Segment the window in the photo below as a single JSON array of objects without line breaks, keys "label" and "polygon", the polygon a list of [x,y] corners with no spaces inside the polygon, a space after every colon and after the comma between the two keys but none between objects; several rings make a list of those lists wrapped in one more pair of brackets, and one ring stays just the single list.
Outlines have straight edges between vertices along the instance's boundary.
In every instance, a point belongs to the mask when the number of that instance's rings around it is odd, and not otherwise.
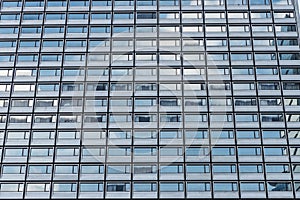
[{"label": "window", "polygon": [[299,106],[300,104],[300,98],[293,98],[289,99],[291,98],[286,98],[285,100],[284,98],[285,106]]},{"label": "window", "polygon": [[295,67],[287,68],[286,67],[282,67],[281,70],[281,74],[284,75],[300,75],[300,68]]},{"label": "window", "polygon": [[19,43],[19,47],[39,47],[40,42],[38,41],[40,40],[21,40]]},{"label": "window", "polygon": [[157,168],[156,165],[135,165],[134,168],[134,174],[152,174],[157,172]]},{"label": "window", "polygon": [[4,48],[15,47],[16,45],[16,41],[0,41],[0,48]]},{"label": "window", "polygon": [[12,123],[30,123],[31,121],[31,116],[24,116],[16,115],[18,116],[14,115],[11,115],[9,119],[9,122]]},{"label": "window", "polygon": [[165,147],[163,148],[164,147],[160,148],[160,156],[179,156],[183,155],[183,152],[181,147]]},{"label": "window", "polygon": [[215,182],[214,185],[214,191],[217,192],[235,191],[237,191],[237,183],[233,182]]},{"label": "window", "polygon": [[225,3],[221,0],[205,0],[204,3],[204,5],[212,5],[210,6],[216,5],[214,6],[218,5],[222,5]]},{"label": "window", "polygon": [[210,168],[209,165],[201,165],[191,164],[187,164],[186,168],[186,172],[189,173],[208,173],[210,172]]},{"label": "window", "polygon": [[179,5],[179,1],[177,0],[159,0],[159,5],[162,6],[174,6]]},{"label": "window", "polygon": [[161,182],[160,185],[160,191],[163,192],[177,192],[182,191],[184,190],[184,186],[183,183],[179,182]]},{"label": "window", "polygon": [[210,118],[211,122],[231,122],[232,120],[232,115],[230,114],[210,114]]},{"label": "window", "polygon": [[274,114],[262,114],[261,117],[261,121],[264,122],[280,122],[284,121],[284,116],[281,114],[276,114],[278,115]]},{"label": "window", "polygon": [[248,53],[247,54],[245,53],[246,54],[236,53],[232,53],[231,56],[231,60],[234,61],[241,61],[252,60],[252,54]]},{"label": "window", "polygon": [[129,192],[130,190],[130,184],[128,183],[107,183],[107,192]]},{"label": "window", "polygon": [[53,173],[58,174],[77,174],[78,172],[78,166],[74,165],[58,165],[56,166],[55,167],[55,172]]},{"label": "window", "polygon": [[203,139],[208,138],[208,132],[205,130],[206,131],[202,130],[204,131],[198,130],[186,130],[185,133],[185,138],[188,139]]},{"label": "window", "polygon": [[291,54],[280,53],[279,55],[279,59],[282,60],[300,60],[300,54],[298,53],[289,53]]},{"label": "window", "polygon": [[53,192],[76,192],[77,188],[77,184],[75,183],[54,183],[53,186]]},{"label": "window", "polygon": [[26,169],[24,165],[4,165],[2,169],[2,173],[3,175],[6,174],[25,174],[25,169]]},{"label": "window", "polygon": [[85,6],[89,6],[89,0],[70,0],[69,5],[71,7],[76,7]]},{"label": "window", "polygon": [[162,130],[160,132],[160,139],[177,139],[182,138],[182,132],[180,131]]},{"label": "window", "polygon": [[16,1],[3,1],[2,3],[2,7],[4,8],[8,7],[6,8],[13,7],[21,7],[22,5],[22,1],[18,0],[14,0]]},{"label": "window", "polygon": [[275,165],[277,164],[267,164],[266,167],[266,172],[269,173],[286,173],[290,172],[289,165],[285,164]]},{"label": "window", "polygon": [[79,188],[80,192],[103,192],[103,183],[80,183]]},{"label": "window", "polygon": [[2,27],[0,30],[0,34],[17,34],[18,32],[18,28],[16,27]]},{"label": "window", "polygon": [[251,44],[250,40],[244,40],[230,39],[230,47],[243,47],[250,46]]},{"label": "window", "polygon": [[[101,114],[97,113],[93,115],[86,115],[84,118],[84,122],[89,123],[103,123],[107,121],[106,115],[105,114]],[[70,118],[72,119],[69,120],[73,120],[70,122],[78,122],[78,120]],[[65,122],[67,122],[66,120]]]},{"label": "window", "polygon": [[236,166],[234,165],[213,165],[212,170],[213,173],[236,173]]},{"label": "window", "polygon": [[183,173],[183,166],[181,165],[161,165],[160,168],[160,170],[159,170],[161,174],[176,173]]},{"label": "window", "polygon": [[88,16],[90,16],[86,13],[72,13],[68,14],[68,20],[81,20],[88,19]]},{"label": "window", "polygon": [[60,33],[64,33],[64,27],[55,27],[45,26],[44,30],[44,34],[51,34]]},{"label": "window", "polygon": [[[233,25],[229,25],[229,28],[228,29],[230,33],[245,32],[249,32],[249,26],[243,26]],[[222,32],[225,32],[226,28],[224,26],[224,31]]]},{"label": "window", "polygon": [[160,122],[181,122],[182,118],[180,114],[162,114],[164,115],[160,115]]},{"label": "window", "polygon": [[99,20],[111,19],[111,14],[109,13],[93,13],[91,14],[91,18],[92,20],[96,20],[101,19]]},{"label": "window", "polygon": [[290,191],[292,190],[291,183],[287,182],[267,182],[267,187],[268,191]]},{"label": "window", "polygon": [[282,46],[297,46],[298,44],[298,40],[294,39],[278,39],[277,41],[277,45]]},{"label": "window", "polygon": [[28,154],[28,149],[24,148],[6,148],[4,151],[4,156],[7,157],[26,157]]},{"label": "window", "polygon": [[246,114],[248,115],[244,114],[238,114],[235,116],[235,120],[238,122],[257,122],[258,120],[257,115],[255,114]]},{"label": "window", "polygon": [[127,131],[110,131],[108,134],[108,138],[113,139],[130,139],[131,137],[131,132]]},{"label": "window", "polygon": [[53,149],[51,148],[32,148],[30,151],[30,156],[33,157],[52,157],[53,155]]},{"label": "window", "polygon": [[1,183],[0,186],[0,192],[10,192],[8,193],[15,192],[22,192],[24,187],[24,185],[20,183]]},{"label": "window", "polygon": [[20,54],[19,56],[18,54],[17,61],[18,62],[37,62],[38,60],[38,55],[34,54],[35,55],[28,55]]},{"label": "window", "polygon": [[155,6],[156,4],[156,0],[137,0],[136,4],[138,5],[136,6]]},{"label": "window", "polygon": [[47,1],[47,7],[65,7],[67,3],[67,1],[61,0],[53,0],[51,1]]},{"label": "window", "polygon": [[13,62],[15,57],[14,55],[0,55],[0,62]]},{"label": "window", "polygon": [[35,140],[50,140],[54,139],[54,132],[48,131],[49,132],[45,131],[44,132],[40,131],[38,132],[34,131],[33,133],[32,131],[32,138],[33,142]]},{"label": "window", "polygon": [[107,168],[107,173],[110,174],[129,174],[130,172],[130,165],[108,165]]},{"label": "window", "polygon": [[257,104],[257,103],[256,99],[252,98],[246,98],[248,99],[240,98],[236,98],[235,100],[234,98],[235,106],[256,106]]},{"label": "window", "polygon": [[157,133],[154,131],[135,131],[133,135],[133,136],[135,140],[138,139],[156,139],[157,137]]},{"label": "window", "polygon": [[108,150],[108,156],[129,156],[131,153],[131,151],[130,147],[124,147],[116,148],[110,147]]},{"label": "window", "polygon": [[248,165],[244,164],[241,164],[239,167],[239,172],[242,173],[262,173],[263,171],[262,165],[246,164]]},{"label": "window", "polygon": [[25,13],[24,12],[23,17],[22,19],[25,20],[42,20],[43,18],[43,14],[39,13],[37,14],[33,14]]},{"label": "window", "polygon": [[27,7],[43,7],[44,5],[44,1],[40,1],[40,0],[33,1],[28,0],[26,1],[25,2],[24,6]]},{"label": "window", "polygon": [[243,191],[263,191],[265,190],[264,185],[264,183],[262,182],[241,182],[240,185],[240,190]]},{"label": "window", "polygon": [[104,172],[104,166],[102,165],[82,165],[81,167],[81,171],[79,171],[83,174],[103,174]]},{"label": "window", "polygon": [[286,90],[300,90],[300,83],[296,82],[284,82],[283,85],[283,89]]},{"label": "window", "polygon": [[259,131],[254,130],[256,131],[248,130],[250,131],[246,130],[237,130],[236,133],[237,138],[242,139],[255,139],[259,138]]},{"label": "window", "polygon": [[24,34],[36,34],[41,33],[41,28],[39,27],[22,27],[21,29],[21,33]]},{"label": "window", "polygon": [[276,139],[285,138],[285,132],[280,130],[263,130],[262,133],[262,137],[265,139],[271,138]]},{"label": "window", "polygon": [[239,147],[238,150],[238,155],[241,156],[256,156],[261,155],[261,149],[258,147]]},{"label": "window", "polygon": [[48,84],[44,84],[46,85],[38,85],[38,91],[42,92],[43,91],[58,91],[59,89],[59,85],[57,84],[52,85]]},{"label": "window", "polygon": [[134,156],[155,156],[157,153],[157,149],[154,147],[145,148],[141,147],[135,147],[133,152],[134,154]]},{"label": "window", "polygon": [[[104,156],[105,152],[105,149],[103,148],[89,147],[85,147],[87,148],[83,148],[82,151],[82,157],[85,158],[96,158],[94,157],[99,158],[100,156]],[[77,151],[74,152],[76,153],[75,156],[79,155],[77,153]],[[102,138],[104,138],[103,136]]]},{"label": "window", "polygon": [[210,183],[204,182],[189,182],[186,184],[186,188],[188,192],[200,192],[209,191],[211,190]]},{"label": "window", "polygon": [[290,0],[273,0],[272,3],[276,5],[291,5],[292,3],[292,1]]},{"label": "window", "polygon": [[148,182],[144,183],[145,182],[141,183],[134,183],[133,186],[133,191],[136,192],[153,192],[157,190],[157,184],[155,183],[146,183]]},{"label": "window", "polygon": [[296,30],[296,26],[294,25],[276,25],[275,28],[276,31],[279,32],[295,32]]},{"label": "window", "polygon": [[260,99],[260,105],[263,106],[278,106],[282,105],[281,99],[277,99],[276,98],[272,99]]},{"label": "window", "polygon": [[44,40],[42,46],[43,47],[62,47],[63,45],[63,41],[61,40]]},{"label": "window", "polygon": [[193,5],[194,6],[198,6],[202,4],[202,1],[200,0],[182,0],[181,3],[183,6],[188,6]]},{"label": "window", "polygon": [[287,148],[285,147],[265,147],[264,150],[264,155],[267,156],[280,156],[287,155]]},{"label": "window", "polygon": [[234,138],[234,134],[233,131],[227,130],[228,131],[224,130],[219,130],[221,131],[215,130],[211,130],[211,133],[210,131],[211,138],[218,139],[232,139]]},{"label": "window", "polygon": [[249,0],[251,6],[252,5],[266,5],[270,4],[269,0]]},{"label": "window", "polygon": [[278,73],[278,71],[277,67],[268,68],[262,67],[257,67],[256,70],[256,74],[259,75],[277,75]]},{"label": "window", "polygon": [[133,0],[129,0],[123,1],[125,0],[116,0],[114,3],[115,6],[133,6],[134,5],[134,1]]},{"label": "window", "polygon": [[235,155],[235,151],[234,147],[213,147],[212,150],[212,152],[211,152],[213,156],[231,156]]},{"label": "window", "polygon": [[87,27],[81,26],[76,26],[78,27],[74,26],[75,27],[69,26],[71,27],[67,27],[67,33],[87,33]]},{"label": "window", "polygon": [[196,147],[188,147],[187,149],[186,147],[185,154],[187,156],[205,156],[209,154],[208,149],[209,148],[202,147],[204,148]]}]

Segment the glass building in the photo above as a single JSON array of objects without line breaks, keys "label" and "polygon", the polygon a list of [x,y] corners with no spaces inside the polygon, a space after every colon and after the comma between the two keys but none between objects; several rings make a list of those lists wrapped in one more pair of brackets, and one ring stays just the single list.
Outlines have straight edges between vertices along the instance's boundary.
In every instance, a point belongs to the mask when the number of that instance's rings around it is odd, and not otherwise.
[{"label": "glass building", "polygon": [[57,198],[76,199],[93,198],[97,199],[162,198],[176,199],[203,198],[300,198],[300,53],[297,3],[292,0],[1,0],[0,25],[0,199],[53,199]]}]

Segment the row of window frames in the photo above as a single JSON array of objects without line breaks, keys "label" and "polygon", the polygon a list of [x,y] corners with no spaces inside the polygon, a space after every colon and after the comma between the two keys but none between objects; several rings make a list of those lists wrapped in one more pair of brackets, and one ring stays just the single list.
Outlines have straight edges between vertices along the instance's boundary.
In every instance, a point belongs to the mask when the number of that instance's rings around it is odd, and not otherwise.
[{"label": "row of window frames", "polygon": [[[85,0],[87,1],[69,1],[69,5],[68,1],[47,1],[46,6],[49,7],[67,7],[67,3],[69,7],[80,7],[84,6],[86,7],[90,5],[90,4],[89,0]],[[101,1],[99,0],[92,0],[91,2],[91,6],[111,6],[112,4],[115,6],[132,6],[134,5],[134,1],[130,0],[129,1],[115,0],[116,1],[106,0]],[[2,7],[6,8],[13,7],[22,7],[22,1],[4,1],[2,5]],[[43,7],[45,6],[44,1],[25,1],[24,6],[25,7]],[[156,0],[152,1],[153,0],[138,0],[140,1],[136,1],[136,5],[139,6],[151,6],[156,5]],[[189,5],[194,2],[198,4],[195,5],[199,5],[201,4],[201,0],[183,0],[181,4],[185,4]],[[171,5],[176,1],[170,0],[172,1],[166,0],[161,0],[159,1],[161,5]],[[178,0],[177,3],[174,5],[178,5]],[[287,3],[289,2],[284,2]]]},{"label": "row of window frames", "polygon": [[[148,147],[127,147],[121,146],[119,147],[107,147],[107,156],[116,156],[120,157],[125,156],[158,156],[162,157],[167,156],[172,156],[176,157],[181,156],[217,156],[260,156],[288,156],[288,150],[292,156],[300,156],[300,148],[296,146],[296,147],[277,146],[275,147],[235,147],[231,146],[221,147],[220,146],[211,148],[204,146],[199,147],[195,146],[181,147]],[[77,147],[73,148],[55,147],[55,154],[53,147],[32,148],[20,147],[18,148],[7,148],[3,149],[3,153],[5,158],[26,157],[28,156],[33,157],[51,157],[54,155],[57,157],[64,157],[68,156],[77,157],[80,155],[83,157],[89,157],[106,156],[105,151],[106,147],[87,147],[81,148]]]},{"label": "row of window frames", "polygon": [[[68,5],[73,8],[85,6],[83,7],[86,7],[90,5],[89,0],[85,1],[69,1],[69,5],[68,1],[47,1],[46,6],[49,7],[65,7]],[[133,6],[135,1],[131,0],[128,1],[118,0],[113,1],[109,0],[92,0],[91,2],[91,6],[113,6],[111,5],[118,6]],[[3,8],[16,7],[22,7],[22,1],[4,1],[2,5]],[[24,5],[24,7],[43,7],[45,6],[44,1],[26,1]],[[137,6],[155,6],[156,4],[156,0],[139,0],[135,2]],[[200,5],[202,4],[201,0],[182,0],[181,4],[186,5]],[[164,6],[174,5],[178,5],[178,1],[174,4],[175,1],[171,0],[171,1],[162,0],[158,2],[160,5]],[[292,4],[289,2],[284,2],[281,4],[288,4]],[[208,1],[207,4],[209,3]],[[197,4],[192,4],[195,3]]]},{"label": "row of window frames", "polygon": [[[160,13],[152,12],[136,12],[136,19],[155,19],[159,17],[161,19],[179,19],[180,17],[183,19],[202,19],[203,17],[202,12],[184,12],[180,14],[179,12],[158,12]],[[123,19],[133,19],[135,14],[132,12],[126,12],[114,12],[112,15],[110,12],[102,13],[90,13],[91,20],[104,19],[109,19],[113,18],[114,20]],[[226,19],[225,12],[205,12],[204,16],[206,20],[207,19]],[[62,20],[66,19],[66,13],[45,13],[45,20]],[[68,20],[85,20],[89,19],[89,13],[68,13]],[[43,13],[24,13],[22,16],[22,20],[43,20]],[[248,19],[248,12],[228,12],[227,16],[229,20],[230,19]],[[293,12],[274,11],[273,15],[275,19],[294,18],[295,17]],[[259,12],[251,12],[251,19],[258,19],[271,18],[271,12]],[[20,13],[12,14],[0,14],[0,20],[19,20],[21,15]]]},{"label": "row of window frames", "polygon": [[[159,167],[155,164],[149,163],[149,165],[141,165],[135,164],[131,170],[131,165],[115,165],[106,165],[106,174],[130,174],[132,169],[134,174],[156,174],[158,171],[160,174],[183,173],[237,173],[237,167],[239,173],[263,173],[263,169],[265,166],[265,173],[289,173],[291,168],[294,173],[299,173],[299,165],[294,163],[290,169],[289,164],[239,164],[238,166],[235,164],[180,164],[174,164],[168,165],[160,164]],[[105,165],[85,165],[81,164],[80,167],[80,174],[105,174]],[[79,174],[79,165],[54,165],[54,174]],[[26,174],[26,165],[2,165],[1,175],[10,174]],[[32,165],[27,166],[28,174],[52,174],[52,165],[34,165],[30,164]]]},{"label": "row of window frames", "polygon": [[[183,55],[177,54],[171,54],[163,53],[159,54],[153,53],[147,54],[134,54],[136,55],[128,54],[127,55],[121,54],[114,54],[110,56],[113,61],[134,61],[132,60],[141,61],[182,61],[180,60],[189,61],[204,61],[206,57],[208,61],[229,61],[229,55],[231,60],[232,61],[244,61],[248,60],[265,61],[277,60],[277,53],[254,53],[254,55],[251,53],[208,53],[207,56],[203,53],[183,53]],[[64,54],[64,62],[81,61],[109,61],[110,55],[108,54]],[[38,62],[39,58],[38,54],[17,54],[17,62]],[[39,57],[41,62],[53,62],[62,61],[62,54],[43,54]],[[279,52],[278,59],[281,60],[300,60],[300,53],[286,52]],[[0,55],[0,62],[15,62],[15,55]]]},{"label": "row of window frames", "polygon": [[[50,1],[52,0],[46,2],[42,1],[25,1],[24,3],[24,7],[44,7],[45,5],[48,7],[66,7],[68,3],[69,7],[76,7],[89,6],[91,1],[87,0],[81,0],[83,1],[78,0],[74,0],[66,1],[67,0],[62,1],[56,0],[58,1]],[[127,1],[119,0],[112,1],[110,0],[92,0],[91,2],[91,6],[111,6],[113,1],[115,6],[123,6],[134,5],[134,1],[132,0]],[[23,4],[22,1],[3,1],[2,6],[3,7],[22,7]],[[145,5],[143,4],[149,5],[149,3],[155,2],[156,4],[156,0],[155,1],[149,0],[138,0],[136,5]],[[185,2],[194,2],[194,0],[193,1],[189,0],[182,0]],[[166,1],[162,1],[160,2],[164,2]],[[196,0],[197,3],[198,0]]]},{"label": "row of window frames", "polygon": [[[241,183],[233,182],[213,182],[213,192],[219,192],[238,191],[238,186],[241,191],[248,192],[252,192],[265,191],[265,182],[239,182]],[[132,183],[132,192],[158,192],[158,183],[153,181],[151,182],[136,182]],[[176,182],[159,182],[159,192],[183,192],[185,183],[183,182]],[[106,182],[106,192],[131,192],[131,184],[128,182]],[[186,182],[186,188],[187,192],[208,192],[212,190],[210,182]],[[267,182],[267,191],[292,191],[292,182],[275,181]],[[85,182],[87,183],[79,183],[79,192],[103,192],[104,183],[95,182],[97,183]],[[53,192],[77,192],[77,183],[52,183]],[[49,192],[51,185],[50,183],[26,183],[26,192]],[[22,192],[24,188],[24,183],[0,183],[0,192]],[[298,191],[298,187],[300,187],[300,182],[295,182],[296,191]]]},{"label": "row of window frames", "polygon": [[[246,82],[242,83],[238,82],[234,82],[231,87],[231,82],[221,83],[209,83],[208,87],[210,91],[214,90],[219,91],[224,91],[229,90],[240,91],[255,90],[257,85],[258,90],[281,90],[281,83],[271,81],[273,82],[261,82],[257,83],[251,82]],[[167,91],[206,91],[206,83],[185,83],[182,88],[182,83],[159,83],[159,90],[157,83],[135,83],[134,91],[158,91],[162,92]],[[133,91],[132,83],[111,83],[110,85],[107,83],[87,83],[86,91],[108,91],[109,86],[111,91]],[[33,84],[17,84],[13,85],[12,91],[17,92],[33,92],[37,89],[38,92],[49,91],[59,91],[60,87],[59,83],[43,84],[42,83],[37,85]],[[84,91],[84,83],[63,83],[61,90],[64,91]],[[282,84],[283,90],[300,90],[300,83],[296,82],[283,82]],[[0,92],[9,92],[11,89],[11,84],[0,84]]]},{"label": "row of window frames", "polygon": [[[160,105],[161,106],[192,106],[207,106],[207,98],[188,98],[188,97],[183,99],[184,101],[180,98],[159,98],[159,102],[157,98],[135,98],[134,100],[130,98],[109,98],[109,106],[116,106],[127,107],[134,106],[139,107],[146,106],[144,107]],[[234,100],[230,98],[209,98],[208,106],[231,106],[233,101],[235,106],[254,106],[258,105],[258,101],[254,98],[234,98]],[[83,100],[80,98],[61,98],[60,101],[60,106],[64,107],[83,106]],[[259,106],[282,106],[283,104],[281,98],[259,98]],[[10,107],[33,107],[34,99],[12,99]],[[55,107],[59,104],[57,99],[37,99],[35,103],[35,107]],[[91,106],[104,107],[108,105],[108,101],[107,98],[102,98],[98,99],[85,99],[85,106]],[[300,106],[300,98],[294,98],[284,98],[284,106]],[[10,101],[6,99],[0,99],[0,107],[8,107]]]},{"label": "row of window frames", "polygon": [[[190,32],[204,32],[204,26],[188,25],[183,25],[182,27],[178,25],[169,26],[137,26],[136,27],[130,26],[90,26],[90,33],[110,33],[112,27],[112,32],[117,34],[122,33],[133,33],[134,31],[138,33],[154,33],[158,31],[164,33],[179,33],[181,29],[181,33]],[[294,23],[289,25],[282,25],[276,24],[274,28],[272,25],[252,25],[251,28],[252,32],[273,32],[274,29],[278,32],[296,32],[297,27]],[[218,33],[223,32],[224,34],[227,30],[227,25],[205,25],[205,32]],[[250,32],[250,25],[228,25],[228,32]],[[67,33],[88,33],[88,26],[69,26],[65,28]],[[20,27],[20,33],[25,34],[40,34],[43,28],[39,27],[31,27]],[[51,33],[64,33],[65,26],[45,26],[44,29],[44,34]],[[15,27],[1,27],[0,34],[16,34],[19,32],[19,28]]]},{"label": "row of window frames", "polygon": [[[78,140],[81,138],[85,140],[91,139],[95,139],[99,140],[108,138],[110,140],[119,139],[126,140],[130,140],[133,138],[134,140],[145,139],[184,139],[208,139],[209,137],[212,139],[234,139],[235,137],[238,139],[283,139],[287,137],[292,139],[295,138],[299,138],[299,130],[289,130],[287,133],[283,130],[264,130],[260,131],[256,130],[211,130],[210,132],[203,130],[185,130],[184,132],[181,130],[165,130],[155,131],[151,130],[147,131],[134,131],[134,133],[128,130],[127,131],[109,131],[108,133],[104,132],[85,132],[81,133],[76,131],[58,131],[57,135],[55,135],[55,132],[33,132],[32,134],[28,131],[8,131],[6,135],[6,141],[23,140],[28,140],[30,136],[32,140],[36,140],[47,139],[54,140],[55,138],[62,141],[65,140]],[[1,130],[0,135],[0,139],[3,139],[5,134]]]},{"label": "row of window frames", "polygon": [[[105,123],[108,121],[111,123],[132,122],[132,115],[128,114],[110,114],[108,118],[106,114],[102,113],[98,113],[94,115],[85,114],[84,119],[84,123]],[[235,122],[258,122],[258,114],[252,114],[250,113],[246,114],[210,114],[210,123],[223,122],[233,122],[235,117]],[[33,121],[36,123],[54,123],[57,121],[60,123],[80,123],[81,119],[79,113],[71,116],[67,115],[60,115],[56,121],[56,115],[41,115],[35,115]],[[271,113],[261,113],[260,117],[261,122],[284,122],[284,115],[280,113],[281,114]],[[156,114],[134,114],[134,122],[140,122],[144,123],[151,122],[157,122],[158,120]],[[184,115],[184,122],[207,122],[208,114],[192,114],[194,113],[186,114]],[[159,122],[183,122],[183,116],[180,114],[159,114]],[[32,121],[32,117],[29,115],[10,115],[8,119],[9,123],[29,123]],[[286,114],[286,121],[291,122],[300,122],[300,114]],[[6,115],[0,115],[0,123],[5,123],[7,119]]]},{"label": "row of window frames", "polygon": [[[164,6],[179,5],[179,2],[181,2],[181,5],[202,5],[204,1],[204,5],[234,5],[249,5],[271,5],[271,1],[273,5],[293,5],[291,0],[274,1],[266,0],[208,0],[204,0],[202,3],[202,0],[158,0],[160,1],[152,0],[140,0],[136,1],[136,6],[154,6],[158,4]],[[46,5],[44,1],[24,1],[24,7],[44,7],[45,5],[48,7],[66,7],[68,2],[69,7],[80,7],[84,6],[86,7],[90,5],[93,6],[112,6],[112,1],[115,6],[134,6],[135,1],[131,0],[126,1],[118,0],[113,1],[107,0],[102,1],[98,0],[92,0],[91,2],[88,0],[83,0],[79,1],[73,0],[68,1],[46,1]],[[23,4],[22,1],[3,1],[2,7],[22,7]]]},{"label": "row of window frames", "polygon": [[[147,46],[152,47],[156,47],[158,43],[160,47],[180,47],[181,43],[180,39],[159,39],[158,41],[155,39],[136,39],[135,42],[136,47],[145,47]],[[91,48],[102,47],[110,47],[110,39],[103,40],[65,40],[65,48],[72,47],[87,47]],[[273,39],[253,39],[253,46],[275,46],[276,43],[278,46],[298,46],[298,42],[297,38],[278,38],[277,42]],[[205,42],[205,47],[224,47],[228,46],[228,41],[225,39],[207,39]],[[229,47],[247,47],[251,46],[251,39],[229,39]],[[112,47],[132,47],[134,42],[133,39],[114,39],[112,42]],[[183,38],[182,43],[182,47],[191,46],[200,46],[204,47],[204,43],[204,39],[193,39]],[[64,40],[43,40],[41,48],[50,47],[64,47]],[[19,44],[19,48],[25,47],[40,47],[40,40],[22,40],[18,42]],[[0,48],[17,47],[17,40],[9,41],[0,41]]]},{"label": "row of window frames", "polygon": [[[87,76],[109,76],[109,75],[118,77],[119,76],[132,76],[133,74],[136,76],[155,76],[159,74],[161,76],[179,76],[182,74],[185,76],[201,75],[205,75],[207,70],[208,75],[216,74],[223,75],[230,75],[230,68],[226,67],[223,68],[219,66],[218,68],[209,68],[206,70],[206,68],[187,68],[189,67],[181,68],[158,68],[160,69],[150,67],[146,68],[119,68],[101,68],[94,68],[82,69],[74,68],[59,70],[61,69],[49,69],[45,68],[37,69],[16,69],[14,72],[12,69],[0,69],[0,77],[11,77],[14,73],[15,77],[34,77],[38,75],[39,77],[48,76],[84,76],[86,71]],[[256,72],[256,75],[279,75],[279,68],[270,66],[264,67],[249,67],[245,66],[241,68],[239,67],[231,67],[231,75],[254,75]],[[300,75],[300,67],[293,66],[293,67],[285,67],[280,67],[280,74],[283,75]]]}]

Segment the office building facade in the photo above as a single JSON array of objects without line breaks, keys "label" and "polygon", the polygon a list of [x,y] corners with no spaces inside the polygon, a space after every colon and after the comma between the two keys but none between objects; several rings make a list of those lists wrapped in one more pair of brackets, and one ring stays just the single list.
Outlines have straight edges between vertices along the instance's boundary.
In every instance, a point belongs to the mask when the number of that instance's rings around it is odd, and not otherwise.
[{"label": "office building facade", "polygon": [[164,198],[177,199],[224,198],[228,199],[249,198],[300,198],[300,66],[299,21],[296,1],[289,0],[2,0],[0,14],[0,151],[1,155],[0,182],[0,199],[57,199]]}]

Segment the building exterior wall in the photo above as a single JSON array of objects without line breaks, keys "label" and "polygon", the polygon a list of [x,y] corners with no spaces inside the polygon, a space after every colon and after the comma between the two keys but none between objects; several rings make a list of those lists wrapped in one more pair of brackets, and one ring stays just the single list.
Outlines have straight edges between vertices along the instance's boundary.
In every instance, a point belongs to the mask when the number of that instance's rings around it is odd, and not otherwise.
[{"label": "building exterior wall", "polygon": [[30,199],[35,198],[43,199],[160,198],[185,199],[200,198],[224,198],[228,199],[249,198],[299,198],[300,174],[300,155],[299,151],[300,131],[300,60],[298,3],[291,0],[123,0],[79,0],[56,1],[2,0],[0,14],[0,174],[0,198]]}]

